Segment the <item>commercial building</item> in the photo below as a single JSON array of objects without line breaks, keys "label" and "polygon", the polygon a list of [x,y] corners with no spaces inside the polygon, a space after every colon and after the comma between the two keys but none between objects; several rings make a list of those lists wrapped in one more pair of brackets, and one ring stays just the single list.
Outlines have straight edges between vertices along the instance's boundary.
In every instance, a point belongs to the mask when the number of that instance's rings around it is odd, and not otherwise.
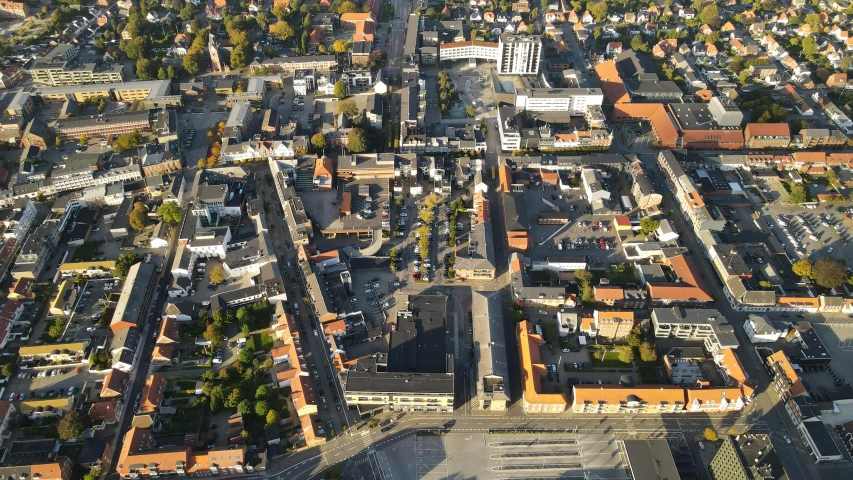
[{"label": "commercial building", "polygon": [[314,56],[282,57],[277,57],[270,59],[265,59],[260,62],[256,60],[249,65],[250,70],[253,75],[257,75],[263,73],[266,75],[291,75],[298,70],[316,70],[323,71],[334,70],[338,64],[335,55],[316,55]]},{"label": "commercial building", "polygon": [[542,335],[536,333],[529,321],[524,320],[516,324],[516,332],[519,344],[519,356],[521,372],[522,398],[522,407],[525,413],[531,414],[550,413],[562,413],[566,410],[568,402],[565,392],[546,392],[541,377],[548,374],[548,370],[541,360],[539,348],[544,342]]},{"label": "commercial building", "polygon": [[775,451],[770,436],[763,434],[746,434],[736,436],[730,435],[722,437],[716,452],[709,466],[713,480],[781,479],[786,477],[783,465]]},{"label": "commercial building", "polygon": [[136,130],[141,132],[151,132],[151,119],[147,110],[112,114],[106,114],[94,116],[71,117],[59,120],[54,126],[54,130],[57,136],[64,141],[74,141],[85,135],[89,138],[101,137],[106,138],[132,132]]},{"label": "commercial building", "polygon": [[492,42],[468,41],[456,42],[444,43],[440,45],[440,60],[459,60],[466,59],[475,63],[477,60],[488,61],[498,61],[500,49],[500,44]]},{"label": "commercial building", "polygon": [[122,287],[121,294],[110,323],[110,328],[114,334],[126,328],[135,328],[142,324],[142,319],[147,313],[144,307],[148,304],[148,300],[155,289],[153,285],[156,280],[154,263],[142,262],[130,267],[127,277]]},{"label": "commercial building", "polygon": [[604,98],[602,90],[597,88],[524,88],[516,90],[515,108],[533,112],[566,112],[572,116],[584,116],[590,107],[601,106]]},{"label": "commercial building", "polygon": [[682,387],[670,385],[642,385],[635,387],[627,387],[620,385],[606,384],[604,385],[574,385],[572,409],[573,413],[587,413],[600,414],[604,413],[641,414],[650,413],[654,414],[679,413],[684,409],[685,393]]},{"label": "commercial building", "polygon": [[540,36],[532,35],[528,36],[501,36],[499,39],[499,52],[497,60],[497,72],[501,75],[534,75],[538,74],[542,53],[542,41]]},{"label": "commercial building", "polygon": [[651,318],[655,336],[659,338],[675,338],[694,341],[703,341],[707,351],[715,354],[725,348],[737,348],[738,344],[733,328],[719,311],[714,309],[688,309],[679,307],[652,309]]},{"label": "commercial building", "polygon": [[343,385],[347,406],[357,406],[361,411],[385,407],[399,411],[423,411],[452,412],[454,399],[454,380],[452,374],[430,373],[376,372],[350,371],[343,374]]},{"label": "commercial building", "polygon": [[791,134],[789,125],[786,123],[748,123],[744,131],[746,146],[749,148],[787,148],[791,142]]},{"label": "commercial building", "polygon": [[493,237],[489,205],[489,200],[483,191],[478,190],[474,195],[473,206],[476,214],[472,216],[472,225],[468,240],[467,248],[456,250],[455,270],[457,278],[471,280],[493,280],[496,275],[496,264],[494,249],[492,245]]},{"label": "commercial building", "polygon": [[505,411],[510,400],[509,385],[509,376],[507,364],[507,351],[503,334],[503,325],[500,292],[495,291],[489,292],[474,290],[472,294],[472,327],[474,335],[474,359],[476,363],[477,393],[478,402],[480,410]]},{"label": "commercial building", "polygon": [[653,440],[647,439],[645,440],[624,440],[620,442],[627,462],[627,468],[630,472],[630,478],[638,479],[651,479],[655,478],[675,480],[681,478],[675,462],[670,444],[665,440],[659,439]]}]

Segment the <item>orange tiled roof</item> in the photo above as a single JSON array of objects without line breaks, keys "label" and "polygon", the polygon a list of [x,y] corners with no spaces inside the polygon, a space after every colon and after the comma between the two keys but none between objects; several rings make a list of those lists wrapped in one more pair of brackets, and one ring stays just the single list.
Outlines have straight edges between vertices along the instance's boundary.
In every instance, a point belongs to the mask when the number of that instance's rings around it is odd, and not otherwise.
[{"label": "orange tiled roof", "polygon": [[634,321],[634,313],[631,311],[596,311],[598,322],[608,322],[612,320],[623,321]]},{"label": "orange tiled roof", "polygon": [[71,461],[66,457],[62,457],[53,462],[40,463],[32,465],[31,472],[32,478],[37,478],[40,480],[68,480],[71,476],[73,465]]},{"label": "orange tiled roof", "polygon": [[667,264],[671,267],[676,276],[681,279],[681,283],[667,282],[647,282],[649,294],[653,299],[682,300],[693,300],[707,302],[713,301],[713,299],[706,291],[702,283],[699,279],[700,276],[698,270],[693,261],[683,255],[679,255],[668,260]]},{"label": "orange tiled roof", "polygon": [[777,305],[782,306],[790,306],[806,308],[819,308],[819,299],[810,297],[797,297],[783,296],[778,298]]},{"label": "orange tiled roof", "polygon": [[139,412],[144,413],[153,412],[161,405],[164,395],[166,383],[166,377],[161,374],[153,374],[147,378],[143,391],[142,398],[140,403]]},{"label": "orange tiled roof", "polygon": [[622,79],[619,74],[614,61],[611,60],[595,65],[594,69],[601,82],[601,87],[608,102],[615,104],[631,103],[630,97]]},{"label": "orange tiled roof", "polygon": [[351,13],[345,13],[340,16],[340,22],[360,22],[373,21],[372,14],[368,13],[353,12]]},{"label": "orange tiled roof", "polygon": [[111,400],[100,401],[94,403],[90,406],[89,413],[90,418],[94,421],[114,422],[118,420],[118,399],[113,399]]},{"label": "orange tiled roof", "polygon": [[750,136],[790,136],[790,128],[788,123],[748,123],[746,126]]},{"label": "orange tiled roof", "polygon": [[511,188],[512,176],[510,166],[505,165],[498,168],[499,184],[499,192],[510,192]]},{"label": "orange tiled roof", "polygon": [[798,374],[791,364],[790,361],[783,351],[780,350],[772,354],[768,358],[768,362],[772,365],[778,365],[782,372],[791,383],[790,390],[792,395],[796,396],[808,393]]},{"label": "orange tiled roof", "polygon": [[567,399],[565,393],[542,393],[541,378],[547,371],[540,358],[539,346],[544,340],[538,335],[529,331],[530,326],[527,320],[518,323],[516,328],[519,344],[519,352],[521,365],[522,387],[524,397],[529,403],[538,404],[567,405]]},{"label": "orange tiled roof", "polygon": [[737,385],[741,387],[743,392],[746,397],[752,397],[754,389],[746,374],[740,361],[734,350],[731,348],[727,348],[720,352],[721,358],[720,362],[727,372],[729,379]]},{"label": "orange tiled roof", "polygon": [[125,391],[129,375],[128,373],[117,369],[112,369],[105,378],[101,392],[101,397],[104,398],[119,396],[123,395]]},{"label": "orange tiled roof", "polygon": [[723,387],[716,387],[712,388],[689,388],[685,389],[688,408],[696,399],[701,403],[707,403],[711,401],[718,403],[724,399],[731,402],[737,401],[737,399],[742,398],[743,394],[739,388]]},{"label": "orange tiled roof", "polygon": [[158,344],[175,343],[181,343],[180,335],[178,327],[178,322],[176,318],[169,316],[164,319],[162,323],[157,341]]},{"label": "orange tiled roof", "polygon": [[625,387],[621,385],[611,384],[603,385],[574,385],[574,404],[581,404],[589,402],[596,404],[601,403],[609,405],[617,405],[623,402],[628,402],[631,396],[637,397],[640,402],[647,404],[674,404],[678,403],[685,404],[685,393],[682,387],[671,385]]},{"label": "orange tiled roof", "polygon": [[622,300],[624,297],[624,293],[622,288],[617,286],[594,286],[594,296],[596,300]]},{"label": "orange tiled roof", "polygon": [[629,217],[624,215],[618,215],[614,216],[614,223],[617,228],[625,227],[630,228],[631,226],[631,222]]}]

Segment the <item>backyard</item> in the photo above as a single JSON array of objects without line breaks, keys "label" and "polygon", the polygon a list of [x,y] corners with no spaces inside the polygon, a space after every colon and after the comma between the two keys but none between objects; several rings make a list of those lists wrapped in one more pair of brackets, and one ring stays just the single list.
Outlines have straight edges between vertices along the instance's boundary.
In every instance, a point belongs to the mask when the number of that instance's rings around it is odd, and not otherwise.
[{"label": "backyard", "polygon": [[253,334],[247,339],[246,348],[250,348],[257,352],[268,352],[272,349],[273,343],[273,339],[269,332],[264,331],[262,332]]}]

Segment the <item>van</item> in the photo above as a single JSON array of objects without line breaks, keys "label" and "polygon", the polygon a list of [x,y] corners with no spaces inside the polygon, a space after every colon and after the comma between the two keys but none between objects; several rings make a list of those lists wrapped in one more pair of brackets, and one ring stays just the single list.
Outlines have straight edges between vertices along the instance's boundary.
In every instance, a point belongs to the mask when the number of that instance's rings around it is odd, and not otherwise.
[{"label": "van", "polygon": [[810,235],[809,238],[810,239],[813,241],[816,241],[820,240],[814,235]]}]

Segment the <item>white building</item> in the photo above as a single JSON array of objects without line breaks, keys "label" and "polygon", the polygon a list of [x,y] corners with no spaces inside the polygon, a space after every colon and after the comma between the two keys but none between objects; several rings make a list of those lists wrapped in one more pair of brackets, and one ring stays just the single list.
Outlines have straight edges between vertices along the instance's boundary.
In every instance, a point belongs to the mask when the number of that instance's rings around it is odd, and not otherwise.
[{"label": "white building", "polygon": [[212,257],[225,258],[227,251],[227,246],[231,239],[231,230],[227,227],[206,227],[196,229],[195,236],[186,244],[191,253],[199,257],[207,258]]},{"label": "white building", "polygon": [[660,220],[658,229],[655,232],[657,237],[659,241],[664,242],[668,242],[673,241],[679,238],[679,234],[673,230],[671,223],[666,219],[662,219],[664,220]]},{"label": "white building", "polygon": [[521,139],[521,133],[515,111],[514,107],[503,107],[498,109],[497,121],[502,151],[511,151],[520,149]]},{"label": "white building", "polygon": [[585,192],[590,203],[595,200],[609,200],[611,197],[611,193],[604,188],[602,175],[598,170],[587,168],[581,171],[582,180]]},{"label": "white building", "polygon": [[466,41],[464,42],[455,42],[442,44],[440,50],[440,60],[461,60],[468,59],[469,63],[476,64],[477,60],[498,62],[500,47],[498,43],[488,42]]},{"label": "white building", "polygon": [[589,105],[601,106],[603,102],[603,93],[601,89],[597,88],[532,88],[517,90],[515,108],[535,112],[566,112],[574,116],[584,116]]},{"label": "white building", "polygon": [[497,69],[498,73],[504,75],[534,75],[538,74],[542,51],[542,44],[541,37],[537,36],[501,36],[499,40],[499,55],[497,61],[498,64]]},{"label": "white building", "polygon": [[775,342],[785,334],[785,329],[774,326],[766,315],[750,314],[744,324],[744,329],[752,343],[770,343]]}]

